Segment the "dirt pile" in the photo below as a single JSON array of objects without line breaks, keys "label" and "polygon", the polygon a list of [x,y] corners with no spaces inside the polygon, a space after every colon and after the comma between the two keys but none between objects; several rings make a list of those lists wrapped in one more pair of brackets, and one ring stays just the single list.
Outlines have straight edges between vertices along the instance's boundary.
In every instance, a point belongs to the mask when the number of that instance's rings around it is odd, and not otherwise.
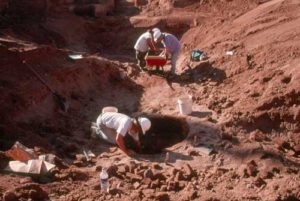
[{"label": "dirt pile", "polygon": [[[182,41],[187,44],[192,40],[204,40],[194,43],[198,45],[192,47],[199,47],[209,52],[214,61],[214,65],[223,70],[226,75],[228,83],[231,82],[232,89],[225,93],[230,94],[230,100],[216,98],[211,94],[213,102],[209,103],[210,107],[217,111],[219,107],[223,114],[226,109],[226,103],[234,106],[236,113],[243,113],[239,119],[232,119],[232,123],[243,125],[248,131],[257,128],[265,132],[269,132],[273,129],[282,131],[287,129],[298,133],[299,125],[296,119],[299,103],[298,97],[299,89],[298,80],[299,74],[293,69],[297,68],[299,62],[297,56],[291,56],[299,54],[299,42],[293,42],[296,36],[291,33],[298,33],[299,27],[298,25],[299,17],[298,11],[299,5],[293,1],[272,1],[262,5],[255,9],[233,20],[225,21],[222,20],[210,28],[197,28],[190,30],[183,36]],[[243,86],[242,93],[246,95],[241,99],[239,95],[240,87]],[[226,51],[234,51],[234,56],[228,56],[225,55]],[[228,90],[227,85],[218,87],[221,90]],[[245,83],[243,78],[250,78],[249,82]],[[226,24],[232,24],[229,30],[226,28]],[[275,31],[280,27],[281,32]],[[280,38],[286,38],[282,41]],[[268,37],[271,32],[272,36]],[[211,75],[215,72],[212,70]]]}]

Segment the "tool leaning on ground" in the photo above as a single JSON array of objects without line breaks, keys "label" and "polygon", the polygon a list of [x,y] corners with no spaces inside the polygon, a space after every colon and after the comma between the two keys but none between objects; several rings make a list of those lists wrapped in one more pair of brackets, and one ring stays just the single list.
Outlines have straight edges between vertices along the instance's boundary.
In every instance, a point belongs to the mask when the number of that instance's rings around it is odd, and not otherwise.
[{"label": "tool leaning on ground", "polygon": [[52,89],[46,82],[47,81],[44,81],[40,75],[29,65],[27,63],[24,59],[22,62],[42,83],[43,84],[48,88],[53,95],[61,110],[64,110],[62,111],[67,112],[68,108],[68,104],[66,102],[66,98],[61,95],[57,92]]}]

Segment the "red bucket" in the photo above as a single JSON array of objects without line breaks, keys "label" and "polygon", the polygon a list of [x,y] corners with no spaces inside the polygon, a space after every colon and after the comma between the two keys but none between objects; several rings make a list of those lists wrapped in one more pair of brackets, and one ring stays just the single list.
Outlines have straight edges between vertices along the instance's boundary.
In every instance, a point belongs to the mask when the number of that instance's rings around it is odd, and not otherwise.
[{"label": "red bucket", "polygon": [[167,61],[165,57],[159,56],[146,56],[146,58],[145,58],[147,66],[151,67],[154,66],[162,66],[166,65]]}]

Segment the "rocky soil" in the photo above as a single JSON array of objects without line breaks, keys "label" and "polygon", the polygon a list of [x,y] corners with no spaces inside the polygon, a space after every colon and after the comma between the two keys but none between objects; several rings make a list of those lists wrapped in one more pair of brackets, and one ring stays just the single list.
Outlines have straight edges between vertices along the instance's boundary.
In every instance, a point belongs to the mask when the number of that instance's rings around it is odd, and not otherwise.
[{"label": "rocky soil", "polygon": [[[0,113],[0,168],[5,167],[10,158],[4,154],[17,140],[39,154],[50,153],[55,155],[56,168],[46,177],[33,177],[0,172],[0,196],[2,200],[59,200],[63,201],[124,200],[205,200],[209,201],[226,200],[248,200],[289,201],[300,200],[300,50],[300,2],[296,0],[165,0],[139,1],[139,6],[135,7],[133,1],[125,0],[108,1],[50,0],[28,1],[0,0]],[[138,154],[129,159],[119,149],[90,138],[90,124],[97,118],[103,106],[114,105],[122,112],[130,115],[144,113],[184,118],[190,128],[186,139],[158,154]],[[138,36],[152,26],[177,35],[183,47],[178,62],[178,76],[170,82],[160,76],[140,72],[135,63],[133,46]],[[61,111],[49,90],[37,79],[27,66],[34,68],[52,88],[66,98],[69,108],[67,112]],[[186,116],[179,115],[177,105],[177,98],[191,94],[193,98],[193,114]],[[102,193],[99,183],[99,173],[103,167],[109,167],[110,193]],[[190,50],[198,48],[208,53],[208,61],[190,62]],[[83,147],[92,150],[96,157],[88,162],[82,153]],[[68,54],[83,54],[83,59],[71,60]],[[213,149],[212,153],[205,152],[204,145]]]}]

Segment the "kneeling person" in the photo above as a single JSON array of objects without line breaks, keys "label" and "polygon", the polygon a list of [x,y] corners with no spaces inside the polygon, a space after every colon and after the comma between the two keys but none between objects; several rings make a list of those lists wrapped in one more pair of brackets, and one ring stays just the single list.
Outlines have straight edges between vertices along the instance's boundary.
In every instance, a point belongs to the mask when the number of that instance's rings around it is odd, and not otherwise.
[{"label": "kneeling person", "polygon": [[99,115],[97,119],[96,126],[96,135],[109,143],[118,145],[121,150],[129,156],[133,154],[133,150],[128,150],[125,145],[124,140],[125,135],[129,134],[134,140],[138,148],[140,149],[139,133],[141,132],[144,134],[149,130],[151,126],[151,122],[148,118],[142,117],[135,118],[131,118],[125,114],[113,112],[106,112]]},{"label": "kneeling person", "polygon": [[152,30],[150,29],[146,32],[141,35],[136,42],[134,46],[134,48],[136,52],[136,58],[138,62],[138,65],[141,70],[144,70],[146,66],[146,64],[145,57],[149,50],[153,51],[157,51],[157,49],[154,43],[153,34],[153,30],[160,30],[156,28],[155,28]]}]

